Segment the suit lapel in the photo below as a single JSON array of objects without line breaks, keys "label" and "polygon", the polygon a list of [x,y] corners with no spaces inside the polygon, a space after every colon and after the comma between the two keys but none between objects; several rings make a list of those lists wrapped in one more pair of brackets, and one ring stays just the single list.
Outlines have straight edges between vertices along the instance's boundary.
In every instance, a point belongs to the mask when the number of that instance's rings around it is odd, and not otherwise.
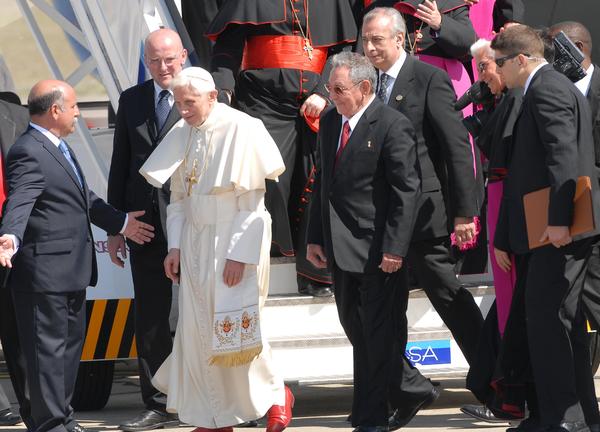
[{"label": "suit lapel", "polygon": [[[35,139],[39,141],[42,145],[58,163],[66,172],[73,182],[79,191],[83,194],[83,191],[79,183],[79,181],[72,167],[65,157],[56,145],[55,145],[42,134],[38,131],[33,128],[30,128],[30,132]],[[73,152],[69,147],[69,149],[73,158]],[[82,176],[82,180],[85,186],[85,182]],[[81,174],[81,168],[80,171]]]},{"label": "suit lapel", "polygon": [[[351,134],[346,146],[340,155],[340,158],[337,164],[337,168],[335,170],[335,174],[338,174],[343,171],[350,162],[355,152],[362,147],[367,140],[371,128],[370,124],[373,120],[373,114],[383,103],[376,97],[363,114]],[[336,176],[334,176],[335,181]]]},{"label": "suit lapel", "polygon": [[328,165],[324,167],[327,178],[331,181],[334,175],[335,167],[335,158],[342,126],[341,121],[342,118],[340,114],[336,113],[332,122],[333,126],[331,129],[327,128],[324,131],[330,130],[330,133],[323,137],[323,150],[325,154],[323,158],[323,163],[327,163]]},{"label": "suit lapel", "polygon": [[140,127],[140,133],[144,136],[148,136],[148,143],[151,147],[155,144],[157,135],[158,133],[156,125],[155,100],[154,97],[154,85],[153,80],[148,80],[144,90],[143,98],[140,102],[145,112],[143,116],[145,120],[145,127]]},{"label": "suit lapel", "polygon": [[156,143],[159,143],[162,139],[170,130],[176,122],[180,120],[181,116],[175,105],[171,109],[163,127],[160,131],[156,139]]},{"label": "suit lapel", "polygon": [[411,56],[407,54],[405,61],[395,81],[388,101],[388,105],[393,108],[398,110],[401,104],[406,100],[406,96],[414,89],[413,80],[414,82],[414,63],[416,60]]},{"label": "suit lapel", "polygon": [[591,80],[590,87],[588,93],[587,98],[590,104],[592,113],[592,119],[595,121],[599,114],[600,110],[600,69],[598,65],[594,65],[594,69]]}]

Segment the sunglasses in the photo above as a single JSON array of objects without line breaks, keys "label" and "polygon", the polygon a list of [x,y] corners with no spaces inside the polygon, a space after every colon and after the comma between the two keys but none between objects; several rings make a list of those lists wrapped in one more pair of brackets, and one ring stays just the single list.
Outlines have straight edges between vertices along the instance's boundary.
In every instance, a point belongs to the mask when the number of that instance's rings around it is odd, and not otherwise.
[{"label": "sunglasses", "polygon": [[328,93],[331,94],[332,92],[339,96],[343,96],[344,95],[351,89],[355,87],[361,83],[363,81],[359,81],[350,87],[346,87],[338,85],[331,86],[329,83],[325,84],[325,88]]},{"label": "sunglasses", "polygon": [[[507,61],[518,56],[518,55],[522,53],[517,53],[513,54],[498,58],[494,60],[497,66],[501,68],[502,67],[503,67],[506,62]],[[529,58],[531,57],[529,54],[523,53],[524,56]]]}]

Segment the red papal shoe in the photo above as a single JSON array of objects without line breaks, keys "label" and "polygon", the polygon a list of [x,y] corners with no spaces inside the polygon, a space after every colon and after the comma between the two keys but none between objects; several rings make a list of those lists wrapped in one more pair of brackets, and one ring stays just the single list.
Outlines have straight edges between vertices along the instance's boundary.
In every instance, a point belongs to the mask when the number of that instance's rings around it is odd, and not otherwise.
[{"label": "red papal shoe", "polygon": [[285,406],[273,405],[269,410],[267,414],[267,423],[266,432],[282,432],[290,424],[292,417],[292,408],[293,408],[295,399],[291,391],[288,386],[285,386]]},{"label": "red papal shoe", "polygon": [[216,428],[210,429],[212,428],[197,427],[191,432],[233,432],[233,427],[228,427]]}]

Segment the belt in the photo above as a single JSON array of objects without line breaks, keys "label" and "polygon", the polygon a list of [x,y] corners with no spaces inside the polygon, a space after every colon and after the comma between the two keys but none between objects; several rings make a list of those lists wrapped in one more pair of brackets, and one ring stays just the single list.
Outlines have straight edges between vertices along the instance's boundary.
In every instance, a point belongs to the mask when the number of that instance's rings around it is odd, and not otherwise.
[{"label": "belt", "polygon": [[327,59],[327,48],[312,47],[312,60],[308,58],[308,53],[305,49],[305,39],[299,36],[286,36],[282,35],[276,36],[268,35],[266,36],[254,36],[247,39],[244,51],[241,70],[274,68],[279,69],[294,69],[315,72],[313,73],[321,74]]}]

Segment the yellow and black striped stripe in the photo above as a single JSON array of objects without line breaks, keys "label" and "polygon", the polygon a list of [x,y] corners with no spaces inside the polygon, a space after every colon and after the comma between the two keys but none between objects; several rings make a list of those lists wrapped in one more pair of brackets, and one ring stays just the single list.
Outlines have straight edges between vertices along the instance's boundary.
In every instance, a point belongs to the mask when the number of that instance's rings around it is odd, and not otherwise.
[{"label": "yellow and black striped stripe", "polygon": [[86,315],[87,319],[86,330],[86,336],[81,357],[81,361],[137,358],[134,330],[134,299],[112,299],[110,300],[87,300],[86,305]]}]

